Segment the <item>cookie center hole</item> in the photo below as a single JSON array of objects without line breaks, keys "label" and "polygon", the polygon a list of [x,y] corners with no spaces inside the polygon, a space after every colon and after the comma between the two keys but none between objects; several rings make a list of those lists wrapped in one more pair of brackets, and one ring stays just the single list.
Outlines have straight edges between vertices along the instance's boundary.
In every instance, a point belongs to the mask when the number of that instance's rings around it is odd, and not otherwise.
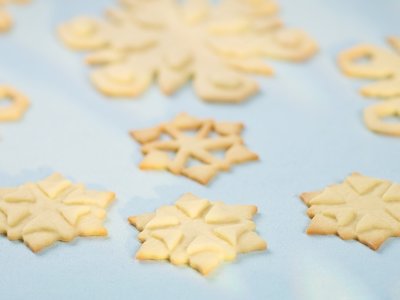
[{"label": "cookie center hole", "polygon": [[385,123],[395,124],[396,123],[400,123],[400,115],[398,114],[394,115],[393,115],[385,117],[383,119]]},{"label": "cookie center hole", "polygon": [[370,63],[373,57],[371,56],[373,55],[364,55],[359,57],[358,57],[353,61],[356,63],[361,65]]},{"label": "cookie center hole", "polygon": [[6,97],[2,98],[0,96],[0,108],[7,107],[11,104],[12,101],[11,98]]}]

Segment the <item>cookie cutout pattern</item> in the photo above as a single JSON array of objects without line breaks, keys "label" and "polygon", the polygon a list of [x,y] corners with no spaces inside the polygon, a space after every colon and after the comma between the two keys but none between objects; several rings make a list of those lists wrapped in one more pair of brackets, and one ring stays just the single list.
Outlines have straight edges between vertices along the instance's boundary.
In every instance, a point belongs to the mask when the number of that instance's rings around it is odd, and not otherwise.
[{"label": "cookie cutout pattern", "polygon": [[[383,103],[381,103],[367,107],[364,112],[364,120],[367,127],[371,130],[378,133],[387,135],[396,136],[400,136],[400,98],[390,101]],[[385,121],[384,118],[397,118],[397,122],[393,122]]]},{"label": "cookie cutout pattern", "polygon": [[328,235],[335,234],[345,240],[355,239],[359,241],[374,250],[378,250],[381,245],[390,237],[396,237],[400,236],[400,184],[390,182],[390,181],[372,178],[356,173],[348,177],[343,183],[330,186],[321,191],[316,192],[302,193],[301,198],[308,207],[307,214],[311,218],[311,222],[307,230],[308,234]]},{"label": "cookie cutout pattern", "polygon": [[130,217],[128,221],[140,231],[138,238],[142,244],[135,257],[140,260],[168,260],[175,265],[188,265],[205,276],[217,268],[222,262],[235,260],[237,254],[265,250],[267,245],[255,231],[255,223],[251,220],[257,211],[257,207],[250,205],[229,205],[219,201],[215,202],[189,194],[185,194],[173,205],[160,207],[156,212]]},{"label": "cookie cutout pattern", "polygon": [[389,37],[388,41],[392,46],[394,51],[388,50],[371,45],[360,45],[352,48],[341,53],[338,61],[340,66],[344,73],[350,76],[362,78],[377,79],[378,81],[367,85],[361,89],[361,94],[368,97],[375,97],[385,99],[390,103],[384,103],[367,107],[364,111],[364,123],[370,130],[380,134],[395,136],[400,136],[400,123],[386,122],[382,119],[386,117],[399,117],[399,101],[393,98],[400,96],[400,37]]},{"label": "cookie cutout pattern", "polygon": [[273,71],[262,59],[267,57],[292,61],[304,61],[315,53],[317,48],[315,42],[303,31],[285,28],[276,16],[277,6],[272,0],[223,0],[214,6],[207,0],[188,0],[184,1],[164,0],[123,0],[120,7],[107,10],[105,21],[87,17],[79,17],[63,24],[59,28],[59,34],[64,43],[72,49],[92,51],[85,60],[89,64],[97,67],[91,74],[91,80],[95,87],[105,95],[115,97],[135,97],[147,90],[155,78],[161,90],[168,95],[173,94],[192,78],[195,91],[199,97],[206,101],[217,102],[242,102],[258,91],[258,83],[247,74],[271,75]]},{"label": "cookie cutout pattern", "polygon": [[388,40],[393,47],[395,51],[392,51],[371,45],[360,45],[347,50],[340,54],[339,59],[339,65],[343,72],[349,76],[361,78],[375,79],[379,81],[367,85],[361,89],[361,94],[368,97],[387,98],[400,97],[400,38],[396,37],[390,37]]},{"label": "cookie cutout pattern", "polygon": [[6,235],[9,240],[22,240],[34,252],[38,252],[58,241],[68,242],[79,236],[107,236],[107,231],[102,224],[106,216],[106,209],[115,197],[113,193],[88,190],[81,184],[74,184],[59,174],[55,173],[49,177],[36,183],[28,183],[15,188],[0,188],[0,233]]},{"label": "cookie cutout pattern", "polygon": [[10,4],[25,4],[31,1],[29,0],[0,0],[0,33],[6,32],[10,30],[13,24],[13,21],[11,16],[5,9],[5,5]]},{"label": "cookie cutout pattern", "polygon": [[[131,136],[137,141],[142,144],[141,150],[145,156],[140,164],[140,168],[146,170],[150,169],[157,170],[167,170],[177,175],[184,175],[202,184],[207,184],[220,171],[228,171],[233,164],[243,163],[249,161],[258,160],[258,156],[247,148],[244,144],[240,135],[244,126],[240,123],[228,122],[219,122],[209,119],[202,120],[184,113],[182,113],[170,122],[148,129],[132,131]],[[199,164],[190,167],[190,163],[195,159]],[[216,151],[223,152],[223,157],[218,157],[215,153]]]},{"label": "cookie cutout pattern", "polygon": [[15,89],[11,87],[7,86],[0,86],[0,101],[9,100],[10,104],[6,106],[0,108],[0,121],[14,121],[20,119],[25,112],[29,106],[29,101],[26,96],[21,93]]}]

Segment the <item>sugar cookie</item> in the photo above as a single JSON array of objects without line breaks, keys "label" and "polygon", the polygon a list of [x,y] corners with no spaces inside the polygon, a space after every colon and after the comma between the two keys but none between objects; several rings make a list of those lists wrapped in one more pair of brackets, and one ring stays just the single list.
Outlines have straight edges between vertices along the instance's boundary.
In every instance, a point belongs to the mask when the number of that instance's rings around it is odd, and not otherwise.
[{"label": "sugar cookie", "polygon": [[26,96],[21,93],[15,89],[11,87],[7,86],[0,86],[0,101],[5,100],[10,100],[10,104],[4,107],[0,107],[0,121],[14,121],[20,119],[25,112],[29,106],[29,101]]},{"label": "sugar cookie", "polygon": [[13,22],[10,14],[5,10],[4,6],[7,4],[13,4],[11,3],[18,4],[24,4],[30,2],[30,0],[0,0],[0,33],[9,31],[11,28],[13,24]]},{"label": "sugar cookie", "polygon": [[160,207],[156,212],[130,217],[128,221],[140,231],[138,238],[142,244],[135,257],[140,260],[168,260],[175,265],[188,265],[205,276],[216,269],[222,262],[234,260],[238,253],[245,253],[264,250],[268,247],[265,242],[255,231],[255,223],[251,220],[257,211],[257,207],[250,205],[229,205],[219,201],[215,202],[189,194],[184,195],[173,205]]},{"label": "sugar cookie", "polygon": [[328,235],[335,234],[345,240],[355,239],[359,241],[374,250],[378,250],[381,245],[390,237],[396,237],[400,236],[400,185],[386,180],[377,179],[356,173],[350,176],[342,183],[330,186],[321,191],[301,194],[301,198],[308,207],[307,214],[311,218],[311,222],[307,230],[308,234]]},{"label": "sugar cookie", "polygon": [[341,53],[338,61],[340,67],[344,73],[350,76],[362,78],[377,79],[378,81],[367,85],[362,88],[361,92],[364,96],[382,98],[391,98],[400,96],[400,45],[398,38],[391,37],[389,41],[398,52],[388,50],[371,45],[360,45],[352,48]]},{"label": "sugar cookie", "polygon": [[[209,119],[202,120],[184,113],[182,113],[170,122],[162,124],[154,128],[132,131],[131,134],[134,139],[142,144],[142,151],[145,156],[140,165],[140,169],[167,170],[175,174],[186,176],[202,184],[207,184],[220,171],[228,171],[232,165],[249,161],[258,160],[258,156],[247,148],[244,144],[240,135],[244,124],[232,122],[219,122]],[[219,157],[214,153],[218,151],[223,152],[223,157]],[[200,164],[190,166],[190,164],[194,160]],[[171,159],[169,153],[174,154]],[[194,136],[189,133],[194,131]]]},{"label": "sugar cookie", "polygon": [[68,242],[79,236],[107,236],[107,231],[102,224],[106,216],[106,209],[115,198],[113,193],[88,190],[81,184],[74,184],[56,172],[49,177],[36,183],[28,183],[15,188],[0,188],[0,233],[6,235],[9,240],[22,240],[34,252],[38,252],[58,241]]},{"label": "sugar cookie", "polygon": [[0,33],[8,31],[12,26],[12,19],[8,12],[3,9],[0,6]]},{"label": "sugar cookie", "polygon": [[[367,127],[371,130],[378,133],[395,136],[400,136],[400,98],[396,99],[397,100],[392,100],[367,107],[364,111],[364,121]],[[389,122],[382,120],[386,117],[395,117],[399,118],[397,122]]]},{"label": "sugar cookie", "polygon": [[98,20],[86,17],[76,18],[59,26],[59,35],[66,45],[74,49],[92,51],[86,58],[87,63],[97,66],[90,77],[94,86],[105,95],[115,97],[136,97],[148,89],[155,79],[163,93],[170,95],[174,93],[192,78],[196,94],[205,101],[235,103],[242,102],[259,91],[258,83],[248,74],[272,75],[272,69],[262,60],[267,57],[292,61],[303,61],[314,55],[317,49],[315,42],[304,32],[283,27],[282,22],[276,17],[277,5],[271,0],[224,0],[213,6],[208,0],[169,1],[161,0],[120,0],[120,7],[106,11],[107,20]]}]

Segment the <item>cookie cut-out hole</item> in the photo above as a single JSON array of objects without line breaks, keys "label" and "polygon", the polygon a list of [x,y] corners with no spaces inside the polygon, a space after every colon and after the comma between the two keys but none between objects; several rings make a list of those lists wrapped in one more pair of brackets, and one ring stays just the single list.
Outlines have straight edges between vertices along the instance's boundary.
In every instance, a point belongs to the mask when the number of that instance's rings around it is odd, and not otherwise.
[{"label": "cookie cut-out hole", "polygon": [[187,168],[203,165],[205,164],[199,160],[195,158],[191,157],[187,162],[185,167]]},{"label": "cookie cut-out hole", "polygon": [[196,137],[199,131],[196,129],[192,129],[194,130],[184,130],[183,132],[185,136],[194,137]]},{"label": "cookie cut-out hole", "polygon": [[172,140],[171,136],[168,134],[163,133],[163,134],[160,135],[159,140],[162,141],[168,141]]},{"label": "cookie cut-out hole", "polygon": [[0,97],[0,108],[5,107],[6,107],[10,106],[12,101],[10,97],[3,97],[5,98]]},{"label": "cookie cut-out hole", "polygon": [[400,115],[394,114],[396,115],[393,115],[385,117],[382,119],[385,123],[394,124],[400,123]]},{"label": "cookie cut-out hole", "polygon": [[225,157],[226,151],[225,149],[223,150],[215,150],[210,153],[215,157],[220,159],[224,159]]},{"label": "cookie cut-out hole", "polygon": [[176,156],[177,152],[170,150],[172,151],[168,151],[164,150],[162,151],[164,152],[168,155],[172,162],[172,159],[173,161]]},{"label": "cookie cut-out hole", "polygon": [[369,54],[364,54],[364,55],[357,57],[352,61],[355,63],[361,65],[366,65],[370,63],[373,59],[373,55]]},{"label": "cookie cut-out hole", "polygon": [[217,138],[221,137],[221,135],[214,131],[211,131],[209,132],[207,137],[210,138]]}]

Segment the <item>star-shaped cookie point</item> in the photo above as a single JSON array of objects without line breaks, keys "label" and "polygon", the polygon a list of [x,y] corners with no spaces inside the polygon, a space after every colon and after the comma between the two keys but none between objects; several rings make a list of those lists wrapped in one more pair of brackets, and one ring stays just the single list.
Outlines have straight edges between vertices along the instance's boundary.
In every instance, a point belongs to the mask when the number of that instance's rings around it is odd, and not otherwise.
[{"label": "star-shaped cookie point", "polygon": [[91,75],[91,80],[95,87],[104,94],[113,97],[137,97],[148,89],[155,79],[163,93],[171,96],[192,78],[196,94],[205,101],[218,102],[241,102],[258,92],[258,84],[248,74],[271,75],[274,71],[262,60],[268,57],[293,61],[303,61],[314,55],[317,49],[315,42],[304,32],[283,27],[282,22],[276,17],[277,5],[272,0],[221,0],[216,5],[207,0],[187,0],[183,1],[165,0],[123,0],[118,8],[107,10],[105,21],[87,17],[78,17],[59,26],[59,34],[64,43],[72,49],[92,51],[86,58],[86,63],[97,66]]},{"label": "star-shaped cookie point", "polygon": [[[170,122],[148,129],[131,131],[131,136],[141,144],[144,157],[139,167],[145,170],[167,170],[178,175],[183,175],[192,179],[202,184],[207,184],[220,171],[226,171],[230,169],[232,165],[249,161],[258,160],[258,155],[248,149],[244,144],[240,135],[243,128],[243,124],[234,122],[219,122],[209,119],[200,119],[189,115],[185,113],[181,113]],[[194,161],[198,164],[193,165]]]},{"label": "star-shaped cookie point", "polygon": [[378,250],[381,245],[390,237],[396,237],[400,236],[400,184],[388,181],[374,178],[355,173],[347,177],[344,182],[330,186],[321,191],[307,193],[303,193],[300,197],[308,207],[307,213],[312,220],[307,230],[308,234],[328,235],[335,234],[345,240],[355,239],[359,241],[374,250]]},{"label": "star-shaped cookie point", "polygon": [[0,107],[0,121],[14,121],[20,119],[25,112],[29,106],[29,101],[27,97],[23,94],[17,90],[9,86],[0,85],[0,101],[7,100],[11,101],[9,105]]},{"label": "star-shaped cookie point", "polygon": [[264,250],[268,247],[265,242],[255,231],[255,223],[251,220],[257,211],[257,207],[250,205],[229,205],[219,201],[213,202],[189,193],[179,198],[174,205],[160,207],[156,212],[130,217],[128,221],[140,231],[138,238],[142,244],[135,257],[140,260],[168,260],[175,265],[188,265],[205,275],[215,270],[222,262],[234,260],[238,253],[245,253]]},{"label": "star-shaped cookie point", "polygon": [[342,52],[339,57],[339,65],[343,72],[349,76],[361,78],[375,79],[378,81],[368,84],[361,89],[361,93],[365,96],[369,97],[386,98],[400,97],[400,37],[389,37],[388,41],[394,50],[390,50],[367,44],[363,45],[359,45]]},{"label": "star-shaped cookie point", "polygon": [[34,252],[38,252],[58,241],[68,242],[79,236],[107,236],[107,230],[102,226],[106,215],[106,209],[115,198],[114,192],[100,192],[86,189],[83,184],[75,184],[56,173],[41,181],[34,183],[29,183],[13,188],[0,188],[0,233],[6,235],[9,240],[22,240]]},{"label": "star-shaped cookie point", "polygon": [[5,5],[14,3],[15,4],[24,4],[30,2],[30,0],[0,0],[0,33],[6,32],[10,30],[13,25],[13,21],[11,15],[6,11],[4,7]]}]

